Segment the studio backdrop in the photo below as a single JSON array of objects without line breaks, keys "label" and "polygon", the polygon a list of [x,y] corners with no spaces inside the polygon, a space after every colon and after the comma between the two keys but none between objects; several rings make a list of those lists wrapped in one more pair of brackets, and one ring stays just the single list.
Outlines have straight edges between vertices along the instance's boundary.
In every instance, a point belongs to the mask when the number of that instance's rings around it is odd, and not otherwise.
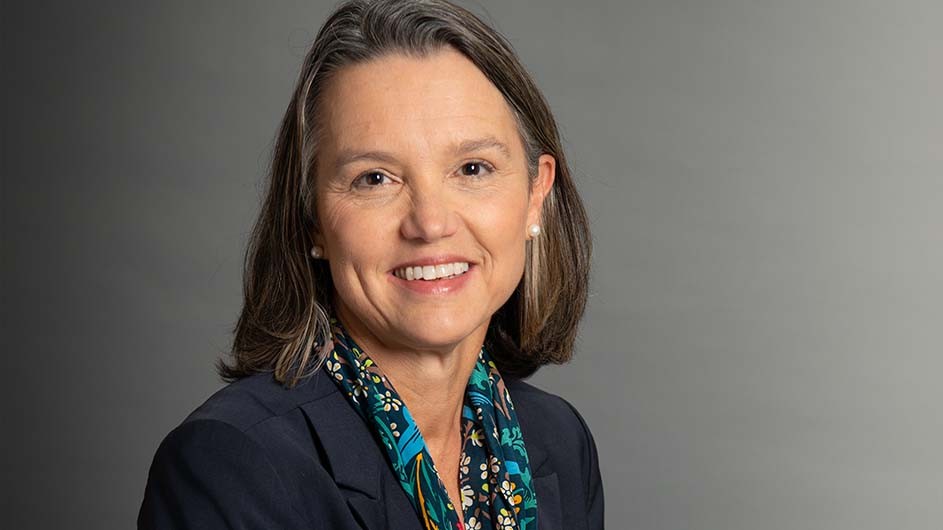
[{"label": "studio backdrop", "polygon": [[[913,0],[568,2],[515,0],[462,2],[509,38],[548,99],[562,130],[569,161],[591,217],[595,249],[590,302],[572,363],[540,370],[530,382],[565,397],[583,413],[599,448],[609,527],[654,530],[918,530],[943,528],[943,92],[943,3]],[[4,350],[4,528],[130,528],[134,524],[151,459],[162,437],[219,387],[212,363],[228,349],[241,302],[242,262],[274,137],[304,54],[333,2],[23,2],[2,3],[2,342]]]}]

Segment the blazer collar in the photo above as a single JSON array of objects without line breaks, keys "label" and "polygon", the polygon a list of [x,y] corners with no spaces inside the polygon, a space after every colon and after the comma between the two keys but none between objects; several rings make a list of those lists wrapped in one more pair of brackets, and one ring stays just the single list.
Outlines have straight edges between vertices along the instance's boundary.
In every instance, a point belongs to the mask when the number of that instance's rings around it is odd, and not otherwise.
[{"label": "blazer collar", "polygon": [[[361,493],[373,499],[379,498],[381,466],[390,466],[374,435],[367,424],[350,404],[326,369],[322,368],[295,387],[294,398],[309,422],[309,427],[319,444],[317,449],[337,484],[341,487]],[[550,473],[542,469],[547,462],[548,454],[539,436],[527,439],[525,430],[525,443],[532,475],[536,477]],[[527,410],[516,409],[519,416],[528,414]],[[524,418],[520,418],[521,423],[525,423]],[[513,391],[509,390],[514,400]]]}]

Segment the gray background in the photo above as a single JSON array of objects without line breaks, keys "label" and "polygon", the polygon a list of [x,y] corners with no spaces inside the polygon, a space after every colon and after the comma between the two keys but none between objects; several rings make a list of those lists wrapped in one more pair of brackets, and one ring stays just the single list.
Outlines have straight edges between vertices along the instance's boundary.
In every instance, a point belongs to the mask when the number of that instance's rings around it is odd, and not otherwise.
[{"label": "gray background", "polygon": [[[467,4],[511,39],[553,106],[593,222],[596,247],[592,298],[573,363],[540,371],[534,382],[571,400],[587,418],[600,449],[610,529],[943,529],[943,308],[943,6],[937,1],[642,1],[587,4],[516,0]],[[304,53],[331,4],[308,2],[155,3],[147,5],[22,2],[3,4],[2,313],[4,361],[4,528],[127,528],[133,525],[151,457],[161,438],[220,385],[211,363],[228,345],[241,300],[241,262],[274,134]]]}]

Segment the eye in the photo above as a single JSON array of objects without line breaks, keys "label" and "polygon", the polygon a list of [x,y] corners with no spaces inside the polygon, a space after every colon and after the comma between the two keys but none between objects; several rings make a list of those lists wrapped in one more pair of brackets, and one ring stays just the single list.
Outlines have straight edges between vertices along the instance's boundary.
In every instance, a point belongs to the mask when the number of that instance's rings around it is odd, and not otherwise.
[{"label": "eye", "polygon": [[389,177],[382,173],[377,171],[372,171],[363,174],[357,177],[351,185],[356,188],[365,187],[379,187],[383,185],[385,179],[389,181]]},{"label": "eye", "polygon": [[484,172],[491,172],[495,170],[491,165],[483,161],[477,160],[464,163],[461,168],[461,171],[464,176],[470,176],[475,177],[482,176]]}]

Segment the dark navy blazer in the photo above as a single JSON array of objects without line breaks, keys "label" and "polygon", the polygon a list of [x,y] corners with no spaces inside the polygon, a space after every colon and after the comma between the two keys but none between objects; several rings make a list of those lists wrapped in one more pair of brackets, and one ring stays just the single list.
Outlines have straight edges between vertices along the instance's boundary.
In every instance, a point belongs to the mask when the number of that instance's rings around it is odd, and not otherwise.
[{"label": "dark navy blazer", "polygon": [[[194,411],[161,442],[151,466],[137,522],[140,529],[319,529],[422,530],[421,521],[399,483],[372,433],[324,369],[289,389],[280,386],[270,374],[253,375],[225,386]],[[520,380],[507,380],[507,387],[519,418],[528,454],[538,503],[538,530],[594,530],[603,528],[604,499],[596,448],[590,431],[577,411],[567,402]]]}]

